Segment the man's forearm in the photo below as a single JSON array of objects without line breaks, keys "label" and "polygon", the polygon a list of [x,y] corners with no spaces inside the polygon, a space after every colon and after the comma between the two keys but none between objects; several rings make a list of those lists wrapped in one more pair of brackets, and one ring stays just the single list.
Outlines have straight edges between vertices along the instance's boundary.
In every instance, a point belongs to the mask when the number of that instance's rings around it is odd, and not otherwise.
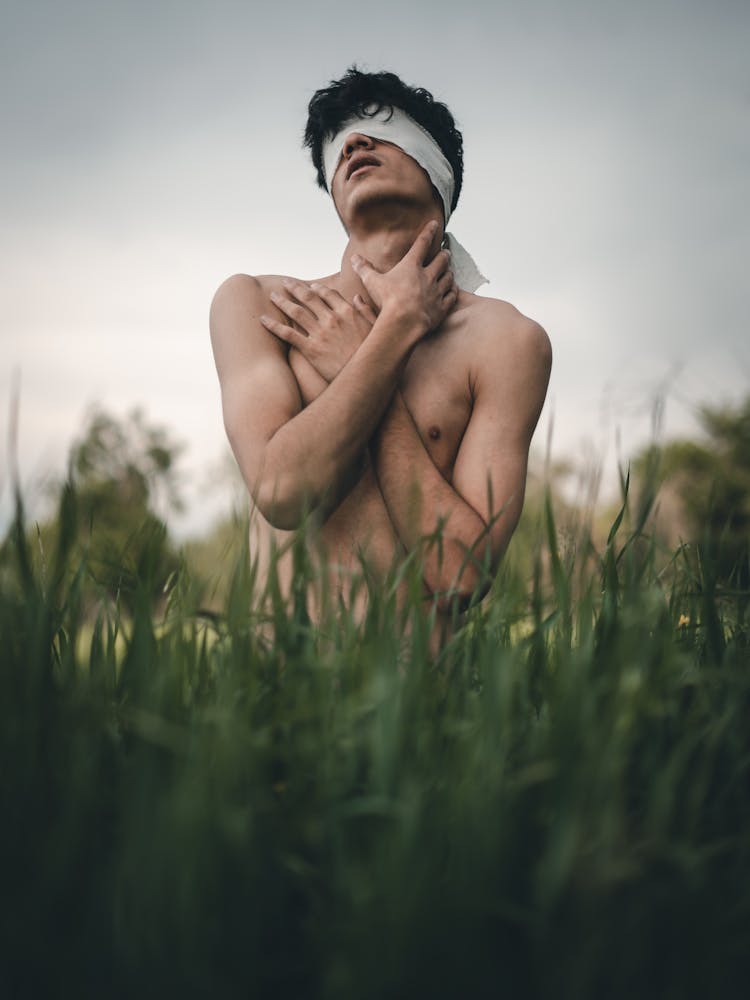
[{"label": "man's forearm", "polygon": [[322,508],[326,510],[334,509],[353,483],[363,454],[392,396],[409,352],[422,333],[398,316],[381,313],[368,336],[335,379],[310,405],[278,429],[266,445],[261,472],[254,496],[262,512],[276,527],[291,528],[299,524],[306,510]]},{"label": "man's forearm", "polygon": [[402,542],[409,551],[422,540],[438,533],[437,541],[426,544],[422,564],[426,586],[448,605],[455,596],[466,601],[483,584],[482,575],[484,544],[489,544],[488,529],[482,517],[453,488],[436,467],[426,449],[400,392],[395,392],[371,446],[371,452],[378,481],[388,512]]}]

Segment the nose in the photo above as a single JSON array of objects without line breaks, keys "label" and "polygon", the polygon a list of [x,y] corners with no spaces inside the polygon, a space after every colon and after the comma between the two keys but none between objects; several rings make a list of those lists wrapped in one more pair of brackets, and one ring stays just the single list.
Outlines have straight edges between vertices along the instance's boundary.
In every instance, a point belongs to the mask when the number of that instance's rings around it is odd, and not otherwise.
[{"label": "nose", "polygon": [[343,158],[348,159],[357,151],[363,149],[373,149],[375,142],[372,138],[357,132],[353,132],[348,135],[344,144],[343,153]]}]

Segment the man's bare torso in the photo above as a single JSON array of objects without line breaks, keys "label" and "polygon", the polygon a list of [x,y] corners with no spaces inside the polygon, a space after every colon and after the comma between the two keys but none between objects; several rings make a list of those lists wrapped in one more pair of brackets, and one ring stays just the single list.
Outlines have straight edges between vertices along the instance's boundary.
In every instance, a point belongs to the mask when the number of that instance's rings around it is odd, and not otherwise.
[{"label": "man's bare torso", "polygon": [[[475,375],[487,348],[486,324],[481,321],[488,304],[506,306],[509,315],[516,312],[512,306],[462,292],[456,306],[441,326],[418,343],[406,364],[399,387],[425,448],[436,467],[449,483],[452,479],[455,460],[472,412]],[[383,499],[371,462],[366,459],[362,474],[350,492],[320,527],[314,542],[326,565],[329,584],[346,597],[352,575],[360,574],[363,556],[370,569],[382,576],[399,556],[400,546]],[[273,528],[256,509],[251,520],[250,551],[259,556],[261,573],[267,568],[271,544],[282,545],[290,533]],[[320,378],[300,352],[293,348],[288,351],[288,362],[297,382],[303,407],[309,405],[320,391]],[[291,581],[291,554],[287,553],[279,562],[278,568],[283,589],[287,589]],[[503,332],[495,317],[492,350],[503,352]],[[266,294],[281,288],[281,278],[267,276],[260,280]],[[321,283],[335,285],[334,277],[321,279]]]}]

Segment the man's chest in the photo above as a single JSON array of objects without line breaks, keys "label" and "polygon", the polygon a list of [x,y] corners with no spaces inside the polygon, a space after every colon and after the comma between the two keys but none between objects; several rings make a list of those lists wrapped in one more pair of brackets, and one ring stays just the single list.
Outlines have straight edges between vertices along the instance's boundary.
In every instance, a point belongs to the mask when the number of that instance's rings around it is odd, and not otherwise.
[{"label": "man's chest", "polygon": [[471,415],[472,405],[469,368],[466,358],[457,349],[451,334],[421,343],[414,351],[401,379],[400,390],[417,428],[424,446],[435,464],[446,478],[450,477],[460,445]]},{"label": "man's chest", "polygon": [[[399,389],[418,430],[424,446],[435,464],[446,478],[450,477],[457,453],[471,414],[472,404],[469,366],[465,351],[460,350],[460,337],[454,329],[426,339],[414,349],[400,381]],[[320,380],[299,352],[293,349],[289,353],[289,362],[298,384],[303,403],[306,407],[317,396],[321,388]]]}]

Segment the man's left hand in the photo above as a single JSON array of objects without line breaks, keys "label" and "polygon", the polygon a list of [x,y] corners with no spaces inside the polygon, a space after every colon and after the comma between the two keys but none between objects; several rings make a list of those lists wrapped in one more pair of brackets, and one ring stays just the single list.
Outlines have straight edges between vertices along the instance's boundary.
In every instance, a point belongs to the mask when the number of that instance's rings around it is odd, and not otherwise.
[{"label": "man's left hand", "polygon": [[299,330],[264,315],[260,317],[264,327],[284,342],[297,349],[320,375],[329,383],[336,377],[369,333],[376,319],[375,313],[360,296],[356,296],[352,305],[336,291],[319,283],[308,284],[287,279],[283,282],[287,295],[271,292],[271,299],[280,311],[297,325]]}]

